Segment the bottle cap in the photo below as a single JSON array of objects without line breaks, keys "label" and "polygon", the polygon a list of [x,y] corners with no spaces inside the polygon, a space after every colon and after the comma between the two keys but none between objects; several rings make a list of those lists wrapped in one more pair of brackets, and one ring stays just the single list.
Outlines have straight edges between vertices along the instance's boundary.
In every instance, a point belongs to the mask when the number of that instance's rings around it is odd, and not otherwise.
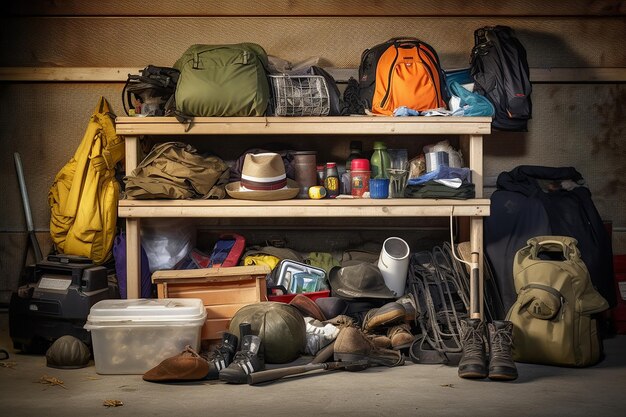
[{"label": "bottle cap", "polygon": [[370,163],[368,159],[353,159],[351,162],[351,169],[354,171],[369,171],[370,169]]},{"label": "bottle cap", "polygon": [[336,166],[336,163],[334,162],[327,162],[326,166],[327,168],[331,168]]},{"label": "bottle cap", "polygon": [[360,141],[351,141],[350,144],[350,149],[353,150],[357,150],[360,152],[362,149],[362,142]]},{"label": "bottle cap", "polygon": [[387,149],[385,142],[381,141],[375,141],[373,144],[373,149]]}]

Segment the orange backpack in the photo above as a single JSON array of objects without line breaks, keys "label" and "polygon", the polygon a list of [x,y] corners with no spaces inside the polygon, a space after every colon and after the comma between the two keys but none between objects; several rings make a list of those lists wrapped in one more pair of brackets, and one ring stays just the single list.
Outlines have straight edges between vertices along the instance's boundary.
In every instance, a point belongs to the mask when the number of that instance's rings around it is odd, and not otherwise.
[{"label": "orange backpack", "polygon": [[441,68],[438,56],[432,47],[416,38],[393,38],[386,42],[375,46],[363,52],[359,69],[359,95],[369,110],[374,114],[391,115],[396,108],[403,106],[419,111],[441,108],[445,108],[448,97],[445,85],[445,76]]}]

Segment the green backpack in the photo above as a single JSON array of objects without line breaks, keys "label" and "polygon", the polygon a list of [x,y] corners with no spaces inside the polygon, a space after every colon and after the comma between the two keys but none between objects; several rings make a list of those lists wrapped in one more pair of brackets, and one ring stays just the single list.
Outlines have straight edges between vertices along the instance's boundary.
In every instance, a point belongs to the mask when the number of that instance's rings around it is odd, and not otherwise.
[{"label": "green backpack", "polygon": [[225,116],[264,116],[268,104],[270,92],[267,75],[268,59],[265,51],[261,46],[251,43],[241,43],[228,45],[192,45],[173,66],[181,72],[175,94],[176,110],[183,115],[212,117]]},{"label": "green backpack", "polygon": [[526,246],[520,249],[516,254],[513,265],[514,281],[518,296],[507,315],[507,320],[513,321],[513,357],[516,361],[554,365],[582,367],[595,364],[600,360],[601,347],[596,320],[591,316],[607,309],[609,304],[593,287],[587,268],[581,258],[576,239],[564,236],[540,236],[529,239]]}]

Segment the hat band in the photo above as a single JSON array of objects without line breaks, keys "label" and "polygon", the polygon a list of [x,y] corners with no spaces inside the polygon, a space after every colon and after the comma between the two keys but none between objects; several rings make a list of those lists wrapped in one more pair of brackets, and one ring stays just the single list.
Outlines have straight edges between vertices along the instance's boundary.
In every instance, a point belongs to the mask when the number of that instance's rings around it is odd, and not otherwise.
[{"label": "hat band", "polygon": [[261,182],[246,178],[242,176],[241,181],[241,185],[247,189],[257,191],[266,191],[279,190],[283,188],[287,185],[286,177],[276,180],[267,182],[265,181]]}]

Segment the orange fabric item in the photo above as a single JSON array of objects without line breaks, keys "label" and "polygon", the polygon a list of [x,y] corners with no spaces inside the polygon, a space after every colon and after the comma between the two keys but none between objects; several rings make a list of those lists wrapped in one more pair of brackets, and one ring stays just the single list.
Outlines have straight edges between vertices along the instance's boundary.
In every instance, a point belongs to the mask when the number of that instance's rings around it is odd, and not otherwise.
[{"label": "orange fabric item", "polygon": [[415,110],[422,111],[446,106],[439,87],[441,84],[436,60],[427,48],[410,43],[401,43],[397,45],[391,45],[379,58],[376,70],[376,86],[372,102],[372,113],[386,115],[392,115],[394,110],[402,105]]}]

